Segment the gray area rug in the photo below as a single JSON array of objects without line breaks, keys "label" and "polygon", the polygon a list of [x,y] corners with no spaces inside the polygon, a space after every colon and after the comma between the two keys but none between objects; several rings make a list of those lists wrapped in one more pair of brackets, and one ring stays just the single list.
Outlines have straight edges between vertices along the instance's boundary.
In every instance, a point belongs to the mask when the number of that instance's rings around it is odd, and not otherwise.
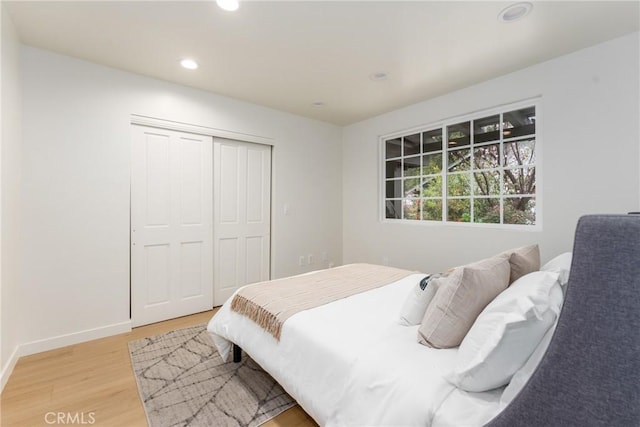
[{"label": "gray area rug", "polygon": [[248,357],[244,356],[241,363],[222,362],[204,325],[200,325],[130,342],[129,347],[133,368],[150,427],[189,426],[258,426],[295,405],[295,401],[285,392],[279,384]]}]

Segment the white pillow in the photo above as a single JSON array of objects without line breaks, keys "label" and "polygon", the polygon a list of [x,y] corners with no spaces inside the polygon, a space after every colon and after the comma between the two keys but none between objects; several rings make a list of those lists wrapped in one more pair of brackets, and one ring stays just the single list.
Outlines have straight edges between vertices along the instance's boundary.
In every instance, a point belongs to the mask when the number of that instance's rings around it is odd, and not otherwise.
[{"label": "white pillow", "polygon": [[[431,280],[442,276],[442,274],[434,274],[432,275],[428,275],[415,285],[402,306],[400,313],[399,323],[404,326],[420,325],[429,304],[435,295],[438,287],[428,285]],[[422,289],[422,284],[425,283],[424,289]]]},{"label": "white pillow", "polygon": [[572,259],[572,252],[567,252],[559,255],[554,258],[545,264],[539,269],[542,271],[547,271],[557,273],[559,276],[559,282],[563,289],[565,288],[568,282],[570,271]]},{"label": "white pillow", "polygon": [[547,331],[555,321],[561,309],[563,295],[556,273],[536,271],[528,274],[515,281],[511,286],[497,296],[480,314],[459,347],[454,371],[447,376],[448,380],[457,387],[470,392],[480,392],[490,390],[507,384],[515,372],[525,364]]},{"label": "white pillow", "polygon": [[537,368],[547,350],[556,328],[558,320],[557,318],[556,320],[546,333],[526,363],[515,373],[503,392],[500,399],[501,409],[507,406],[524,387]]}]

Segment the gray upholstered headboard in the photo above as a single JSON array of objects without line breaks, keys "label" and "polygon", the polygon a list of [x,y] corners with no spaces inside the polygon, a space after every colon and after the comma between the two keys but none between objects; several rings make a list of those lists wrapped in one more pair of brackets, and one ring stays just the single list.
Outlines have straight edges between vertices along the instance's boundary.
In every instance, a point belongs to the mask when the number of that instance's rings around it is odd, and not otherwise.
[{"label": "gray upholstered headboard", "polygon": [[572,264],[563,311],[548,349],[537,369],[518,396],[487,426],[496,427],[543,426],[633,426],[640,427],[640,215],[596,215],[582,217],[578,223],[575,236]]}]

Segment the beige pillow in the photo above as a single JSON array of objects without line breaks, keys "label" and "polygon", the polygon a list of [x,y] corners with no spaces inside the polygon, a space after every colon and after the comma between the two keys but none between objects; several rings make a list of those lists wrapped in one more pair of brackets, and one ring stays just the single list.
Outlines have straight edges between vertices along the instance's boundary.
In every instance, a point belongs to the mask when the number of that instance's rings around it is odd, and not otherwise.
[{"label": "beige pillow", "polygon": [[540,259],[539,248],[537,244],[509,250],[507,253],[511,253],[509,261],[511,271],[510,274],[510,284],[514,282],[521,277],[532,272],[540,270]]},{"label": "beige pillow", "polygon": [[508,287],[510,272],[509,258],[503,255],[499,255],[476,263],[457,268],[447,277],[436,279],[429,285],[438,287],[437,293],[427,308],[418,332],[418,341],[422,344],[437,348],[447,348],[459,346],[463,339],[482,310],[499,294]]}]

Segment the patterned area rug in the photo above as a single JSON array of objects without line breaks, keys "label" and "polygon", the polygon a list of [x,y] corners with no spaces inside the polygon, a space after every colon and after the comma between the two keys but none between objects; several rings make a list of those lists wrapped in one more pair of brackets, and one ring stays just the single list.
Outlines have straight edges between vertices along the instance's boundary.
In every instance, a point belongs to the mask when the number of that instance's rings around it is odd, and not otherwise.
[{"label": "patterned area rug", "polygon": [[204,325],[200,325],[130,342],[129,347],[140,394],[150,427],[188,426],[241,426],[251,427],[260,425],[295,405],[295,401],[282,389],[280,385],[247,356],[243,356],[242,363],[222,362]]}]

